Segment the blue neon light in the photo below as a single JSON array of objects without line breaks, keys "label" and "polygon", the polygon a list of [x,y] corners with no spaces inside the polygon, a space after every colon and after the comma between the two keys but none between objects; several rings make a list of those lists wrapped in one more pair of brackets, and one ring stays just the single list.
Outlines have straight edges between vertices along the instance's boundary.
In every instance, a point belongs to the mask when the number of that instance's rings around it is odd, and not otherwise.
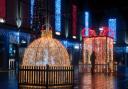
[{"label": "blue neon light", "polygon": [[61,32],[61,0],[55,0],[55,28],[56,32]]},{"label": "blue neon light", "polygon": [[66,21],[66,26],[65,35],[67,39],[68,36],[68,21]]},{"label": "blue neon light", "polygon": [[34,12],[33,14],[34,10],[34,4],[35,0],[31,0],[31,9],[30,7],[31,11],[30,9],[31,17],[30,22],[32,25],[33,20],[33,16]]},{"label": "blue neon light", "polygon": [[85,27],[86,31],[85,32],[85,36],[89,36],[89,12],[85,12]]},{"label": "blue neon light", "polygon": [[109,36],[113,37],[115,42],[117,38],[116,37],[116,19],[109,19],[108,23],[110,31],[109,32]]}]

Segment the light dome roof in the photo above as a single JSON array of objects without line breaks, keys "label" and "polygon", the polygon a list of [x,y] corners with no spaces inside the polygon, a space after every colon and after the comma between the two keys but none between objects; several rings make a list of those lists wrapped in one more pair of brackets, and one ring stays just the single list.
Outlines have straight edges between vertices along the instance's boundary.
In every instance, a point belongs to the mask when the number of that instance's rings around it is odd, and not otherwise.
[{"label": "light dome roof", "polygon": [[30,44],[26,49],[24,55],[22,63],[22,65],[35,66],[36,64],[36,66],[49,64],[50,65],[70,65],[69,56],[67,51],[65,47],[57,40],[52,38],[52,32],[50,31],[44,31],[42,35],[44,35],[41,38],[37,39]]}]

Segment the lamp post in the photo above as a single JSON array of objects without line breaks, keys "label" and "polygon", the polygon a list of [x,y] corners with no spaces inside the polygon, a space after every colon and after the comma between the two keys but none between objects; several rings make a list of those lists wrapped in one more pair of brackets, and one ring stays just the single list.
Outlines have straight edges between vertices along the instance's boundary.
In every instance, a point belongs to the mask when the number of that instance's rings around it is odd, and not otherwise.
[{"label": "lamp post", "polygon": [[20,40],[20,29],[22,22],[21,18],[17,18],[16,21],[16,22],[18,29],[18,36],[17,34],[18,38],[17,48],[18,46],[17,51],[16,60],[17,58],[16,65],[16,71],[19,65],[19,59],[20,61],[19,56],[19,52]]}]

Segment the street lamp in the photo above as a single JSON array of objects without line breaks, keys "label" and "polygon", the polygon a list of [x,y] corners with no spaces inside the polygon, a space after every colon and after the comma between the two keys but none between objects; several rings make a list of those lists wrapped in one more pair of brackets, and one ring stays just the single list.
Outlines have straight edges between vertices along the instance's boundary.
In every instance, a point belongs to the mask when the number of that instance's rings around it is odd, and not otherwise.
[{"label": "street lamp", "polygon": [[20,29],[22,22],[21,18],[17,18],[16,22],[18,29],[18,44],[19,46],[20,38]]},{"label": "street lamp", "polygon": [[17,27],[20,28],[22,23],[22,22],[21,18],[17,18],[16,21]]},{"label": "street lamp", "polygon": [[17,32],[18,36],[17,34],[18,38],[18,40],[17,47],[18,45],[17,52],[17,57],[16,68],[18,68],[19,64],[19,52],[20,40],[20,29],[22,22],[21,18],[17,18],[16,21],[16,22],[18,29],[18,34]]}]

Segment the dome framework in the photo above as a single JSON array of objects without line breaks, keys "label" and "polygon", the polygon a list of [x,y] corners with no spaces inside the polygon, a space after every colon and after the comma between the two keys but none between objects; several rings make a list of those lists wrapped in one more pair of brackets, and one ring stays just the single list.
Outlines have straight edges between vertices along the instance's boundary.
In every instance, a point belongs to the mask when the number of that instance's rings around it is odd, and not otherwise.
[{"label": "dome framework", "polygon": [[52,37],[52,32],[51,30],[47,31],[45,29],[42,33],[42,34],[41,38],[37,39],[30,44],[26,49],[24,55],[22,63],[23,66],[33,66],[48,65],[46,64],[51,65],[62,65],[60,66],[64,65],[62,66],[66,65],[70,65],[69,56],[67,51],[65,47],[57,40],[53,38]]}]

